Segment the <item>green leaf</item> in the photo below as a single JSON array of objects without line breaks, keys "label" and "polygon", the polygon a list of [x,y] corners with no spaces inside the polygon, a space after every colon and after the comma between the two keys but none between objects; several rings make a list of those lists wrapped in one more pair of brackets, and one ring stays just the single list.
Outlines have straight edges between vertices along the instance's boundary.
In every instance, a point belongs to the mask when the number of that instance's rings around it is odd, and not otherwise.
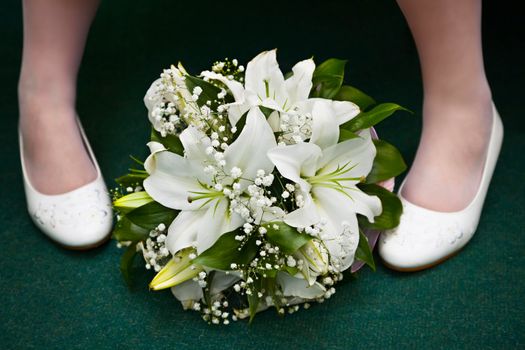
[{"label": "green leaf", "polygon": [[277,288],[276,278],[274,277],[268,278],[270,277],[266,277],[263,282],[263,288],[265,289],[266,295],[270,296],[272,299],[275,307],[277,311],[281,307],[282,303],[281,298],[276,294]]},{"label": "green leaf", "polygon": [[207,305],[211,307],[212,303],[211,286],[215,277],[216,271],[213,270],[208,272],[207,277],[207,284],[203,291],[204,300],[206,304]]},{"label": "green leaf", "polygon": [[355,258],[358,260],[362,261],[368,265],[374,272],[376,269],[375,262],[373,257],[372,250],[370,246],[366,235],[360,230],[360,237],[358,246],[355,254]]},{"label": "green leaf", "polygon": [[112,234],[113,238],[119,241],[140,241],[144,240],[148,237],[150,230],[137,225],[130,221],[126,216],[122,216],[116,224]]},{"label": "green leaf", "polygon": [[355,132],[364,129],[370,128],[388,117],[397,111],[405,111],[410,112],[409,110],[394,103],[384,103],[376,106],[372,109],[366,112],[362,112],[354,118],[350,120],[340,127],[353,132]]},{"label": "green leaf", "polygon": [[203,90],[196,102],[201,107],[206,104],[207,101],[211,101],[211,107],[216,107],[216,103],[213,101],[216,101],[218,97],[216,96],[220,93],[221,89],[212,84],[201,79],[190,75],[185,75],[185,83],[191,95],[193,92],[194,88],[198,86]]},{"label": "green leaf", "polygon": [[151,202],[138,208],[133,210],[126,215],[127,219],[136,225],[149,230],[152,230],[156,227],[161,223],[165,224],[168,227],[178,214],[178,211],[164,206],[159,203],[155,202]]},{"label": "green leaf", "polygon": [[212,268],[223,270],[231,270],[231,264],[234,263],[240,265],[248,264],[256,255],[257,251],[257,246],[255,243],[255,236],[250,239],[241,247],[242,242],[235,240],[235,236],[241,234],[241,231],[238,229],[224,234],[216,241],[214,245],[203,252],[193,260],[195,263]]},{"label": "green leaf", "polygon": [[377,183],[394,177],[406,170],[407,166],[397,148],[385,141],[381,140],[374,140],[377,152],[372,168],[366,179],[366,183]]},{"label": "green leaf", "polygon": [[359,137],[358,135],[353,132],[347,130],[342,128],[340,128],[340,132],[339,136],[338,143],[340,143],[347,140]]},{"label": "green leaf", "polygon": [[237,122],[235,126],[236,128],[236,132],[233,134],[232,139],[232,143],[238,138],[244,127],[246,123],[247,115],[249,111],[246,111]]},{"label": "green leaf", "polygon": [[274,112],[274,110],[270,108],[262,106],[259,106],[259,108],[264,115],[266,119],[268,119],[270,115]]},{"label": "green leaf", "polygon": [[395,194],[375,184],[358,184],[358,187],[364,192],[370,195],[378,196],[382,203],[383,212],[374,218],[374,223],[368,222],[367,218],[363,216],[358,216],[360,227],[374,229],[389,229],[394,228],[399,225],[399,221],[403,210],[401,202]]},{"label": "green leaf", "polygon": [[[297,232],[297,229],[288,225],[283,222],[272,222],[262,226],[267,229],[266,236],[269,242],[276,245],[286,254],[291,254],[295,253],[298,249],[308,242],[312,237],[304,233]],[[277,226],[278,228],[273,227]]]},{"label": "green leaf", "polygon": [[359,108],[363,111],[372,106],[376,104],[376,102],[374,99],[355,87],[347,85],[343,85],[340,89],[336,95],[334,96],[334,100],[343,101],[349,101],[354,103],[359,106]]},{"label": "green leaf", "polygon": [[332,99],[339,91],[343,82],[345,66],[347,61],[333,58],[329,59],[317,66],[313,74],[313,86],[311,94],[312,97],[318,97]]},{"label": "green leaf", "polygon": [[120,270],[124,279],[129,287],[131,287],[132,283],[133,264],[136,257],[138,253],[136,249],[137,242],[133,242],[130,246],[127,247],[126,251],[122,254],[120,262]]},{"label": "green leaf", "polygon": [[250,295],[247,295],[247,297],[249,308],[250,315],[249,322],[250,323],[252,322],[257,312],[260,301],[260,297],[258,296],[258,292],[262,290],[262,287],[265,279],[261,276],[256,276],[252,285],[253,289],[254,289]]},{"label": "green leaf", "polygon": [[182,156],[184,152],[184,149],[179,137],[175,135],[170,134],[163,137],[159,132],[152,128],[151,135],[151,141],[155,141],[161,143],[167,149],[171,152],[178,154]]},{"label": "green leaf", "polygon": [[297,267],[291,267],[285,264],[284,269],[284,271],[288,273],[289,275],[294,276],[300,271]]}]

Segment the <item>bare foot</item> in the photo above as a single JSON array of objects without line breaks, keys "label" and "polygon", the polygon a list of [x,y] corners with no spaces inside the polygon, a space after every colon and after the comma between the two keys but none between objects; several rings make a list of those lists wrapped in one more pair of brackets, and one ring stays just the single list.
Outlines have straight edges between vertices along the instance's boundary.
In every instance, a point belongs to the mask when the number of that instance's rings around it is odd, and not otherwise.
[{"label": "bare foot", "polygon": [[19,86],[20,126],[24,149],[24,163],[27,170],[29,179],[33,187],[40,192],[49,195],[65,193],[80,187],[96,179],[97,173],[84,145],[77,123],[74,105],[70,98],[64,98],[64,95],[51,88],[40,88],[22,81]]},{"label": "bare foot", "polygon": [[490,91],[484,91],[471,98],[465,99],[457,99],[453,96],[437,97],[427,97],[423,107],[424,123],[423,132],[414,162],[408,175],[402,194],[409,202],[428,209],[444,212],[450,212],[462,210],[471,202],[477,192],[481,178],[486,156],[486,151],[490,136],[493,118]]}]

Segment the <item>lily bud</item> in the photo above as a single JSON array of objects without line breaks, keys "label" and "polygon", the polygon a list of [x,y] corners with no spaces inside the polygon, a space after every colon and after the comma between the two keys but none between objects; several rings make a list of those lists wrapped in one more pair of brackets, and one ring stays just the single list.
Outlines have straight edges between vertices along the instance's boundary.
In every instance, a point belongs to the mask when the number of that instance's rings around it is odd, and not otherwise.
[{"label": "lily bud", "polygon": [[194,249],[190,248],[182,250],[173,257],[157,274],[150,283],[149,287],[153,290],[160,290],[172,287],[182,283],[198,275],[203,269],[203,267],[199,265],[195,265],[190,257],[190,255],[194,254]]},{"label": "lily bud", "polygon": [[135,192],[124,196],[120,198],[113,202],[114,207],[120,211],[125,213],[149,203],[154,200],[144,190],[139,192]]},{"label": "lily bud", "polygon": [[317,276],[326,274],[328,271],[329,258],[327,249],[318,240],[312,239],[298,250],[294,255],[295,259],[303,261],[303,266],[301,272],[311,286],[315,283]]}]

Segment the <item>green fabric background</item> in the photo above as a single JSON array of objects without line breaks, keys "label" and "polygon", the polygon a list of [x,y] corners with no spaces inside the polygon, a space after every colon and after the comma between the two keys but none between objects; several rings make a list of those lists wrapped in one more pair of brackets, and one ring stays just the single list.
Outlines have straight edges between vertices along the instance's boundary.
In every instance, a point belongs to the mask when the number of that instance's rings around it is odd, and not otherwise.
[{"label": "green fabric background", "polygon": [[[102,349],[109,348],[244,349],[457,348],[524,348],[524,324],[525,251],[524,226],[525,125],[523,116],[524,32],[520,10],[509,2],[486,3],[484,25],[487,73],[506,128],[503,149],[476,236],[460,255],[430,270],[406,275],[389,271],[380,264],[376,273],[364,268],[356,279],[345,281],[331,300],[280,320],[272,310],[259,315],[251,326],[242,321],[223,328],[206,325],[195,312],[185,312],[169,292],[148,292],[146,284],[151,275],[144,274],[131,292],[123,283],[118,266],[121,252],[113,242],[90,252],[70,252],[57,247],[34,227],[26,213],[16,137],[17,117],[16,88],[22,39],[21,8],[18,0],[0,2],[0,157],[2,164],[0,179],[0,236],[2,240],[0,259],[0,349],[57,348]],[[285,70],[295,62],[313,55],[318,62],[329,57],[348,58],[347,80],[383,102],[395,101],[417,112],[415,116],[398,114],[379,126],[379,135],[398,146],[409,162],[413,158],[420,130],[421,86],[416,50],[400,12],[393,1],[274,1],[254,2],[240,1],[106,1],[102,4],[91,33],[79,79],[78,110],[109,185],[128,168],[128,154],[145,156],[148,124],[142,98],[149,85],[165,67],[180,60],[195,74],[217,59],[233,56],[245,62],[262,50],[279,47],[279,60]]]}]

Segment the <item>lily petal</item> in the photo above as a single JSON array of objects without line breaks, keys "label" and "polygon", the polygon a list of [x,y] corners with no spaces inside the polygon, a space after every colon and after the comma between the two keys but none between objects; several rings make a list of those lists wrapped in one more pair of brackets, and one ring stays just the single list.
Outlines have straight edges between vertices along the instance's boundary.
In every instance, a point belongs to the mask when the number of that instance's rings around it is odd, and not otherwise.
[{"label": "lily petal", "polygon": [[204,217],[206,215],[207,209],[200,209],[202,210],[185,211],[181,211],[174,220],[169,227],[166,242],[166,246],[171,253],[175,254],[182,249],[195,245],[200,222]]},{"label": "lily petal", "polygon": [[228,118],[232,126],[235,126],[237,123],[242,117],[251,107],[251,106],[248,102],[244,101],[245,102],[236,102],[224,105],[228,112]]},{"label": "lily petal", "polygon": [[322,188],[315,188],[314,199],[316,203],[319,215],[327,221],[323,229],[322,239],[329,252],[334,265],[340,271],[346,270],[353,263],[355,254],[359,241],[359,229],[357,219],[355,212],[357,201],[349,198],[345,195],[337,191],[326,189]]},{"label": "lily petal", "polygon": [[205,182],[209,181],[208,176],[204,172],[203,168],[200,163],[198,164],[171,152],[165,151],[154,154],[155,166],[149,177],[144,180],[144,187],[148,194],[158,202],[167,207],[180,210],[191,210],[196,209],[201,205],[198,201],[191,203],[187,199],[190,191],[197,192],[203,190],[198,181]]},{"label": "lily petal", "polygon": [[285,216],[285,212],[281,208],[273,206],[275,207],[265,208],[264,210],[260,207],[253,208],[254,212],[253,216],[255,219],[255,224],[258,225],[270,222],[277,221],[282,221]]},{"label": "lily petal", "polygon": [[317,208],[311,196],[308,192],[303,191],[303,197],[305,201],[304,206],[289,213],[284,217],[284,222],[289,225],[293,227],[304,227],[316,224],[320,222],[321,218],[318,213]]},{"label": "lily petal", "polygon": [[380,215],[382,212],[382,204],[380,199],[376,196],[372,196],[365,193],[356,187],[347,193],[352,197],[354,204],[354,209],[356,213],[366,216],[369,221],[373,223],[374,221],[374,217]]},{"label": "lily petal", "polygon": [[149,148],[151,153],[147,158],[144,163],[144,169],[150,174],[154,171],[155,167],[155,154],[162,151],[166,151],[166,149],[161,143],[153,141],[150,142],[146,144]]},{"label": "lily petal", "polygon": [[277,281],[281,287],[284,296],[291,296],[303,298],[308,299],[312,299],[320,297],[326,292],[326,288],[317,282],[310,286],[306,280],[304,279],[293,277],[286,273],[279,272],[277,276]]},{"label": "lily petal", "polygon": [[312,133],[310,142],[317,144],[322,149],[324,149],[337,144],[339,137],[339,126],[337,118],[336,118],[333,110],[327,103],[318,102],[313,104],[312,115]]},{"label": "lily petal", "polygon": [[321,174],[330,172],[334,170],[338,167],[347,164],[353,168],[345,174],[346,177],[366,177],[371,170],[376,153],[376,149],[371,139],[369,130],[365,130],[359,137],[342,142],[336,145],[323,150],[323,156],[319,163],[319,168],[322,169]]},{"label": "lily petal", "polygon": [[229,232],[241,226],[245,222],[237,213],[229,213],[229,205],[227,200],[219,200],[219,202],[213,202],[206,211],[205,215],[199,220],[199,225],[196,242],[197,253],[199,254],[212,246],[222,234]]},{"label": "lily petal", "polygon": [[201,74],[202,77],[205,77],[213,80],[217,80],[224,84],[231,92],[236,102],[244,102],[244,93],[245,91],[243,85],[239,82],[235,80],[231,80],[224,76],[210,71],[203,71]]},{"label": "lily petal", "polygon": [[203,289],[199,286],[198,282],[192,280],[188,280],[176,286],[171,288],[172,293],[182,304],[185,310],[192,307],[193,301],[197,301],[203,298]]},{"label": "lily petal", "polygon": [[313,73],[315,69],[315,64],[312,59],[308,59],[297,63],[292,69],[293,76],[285,81],[285,86],[289,96],[290,100],[287,104],[286,108],[290,106],[297,101],[302,101],[308,99],[313,83],[312,82]]},{"label": "lily petal", "polygon": [[195,127],[190,125],[181,133],[179,137],[182,144],[184,148],[185,157],[194,161],[199,161],[204,163],[206,160],[210,159],[210,156],[206,154],[206,148],[211,146],[211,142],[209,138],[201,131],[200,131]]},{"label": "lily petal", "polygon": [[210,288],[210,293],[212,296],[217,294],[230,287],[236,282],[240,280],[240,276],[232,271],[227,274],[225,272],[216,270]]},{"label": "lily petal", "polygon": [[159,84],[161,83],[161,77],[153,82],[147,91],[144,97],[144,103],[148,111],[148,118],[151,123],[156,130],[159,130],[161,121],[159,120],[155,120],[152,116],[153,109],[161,102],[162,98],[159,94],[157,94]]},{"label": "lily petal", "polygon": [[360,112],[359,107],[355,104],[351,102],[347,101],[335,101],[327,99],[319,98],[311,98],[297,103],[297,108],[303,113],[307,113],[312,111],[315,103],[323,103],[327,105],[332,109],[339,126],[342,124],[357,116]]},{"label": "lily petal", "polygon": [[284,82],[285,82],[284,77],[279,67],[276,57],[276,50],[264,51],[247,64],[245,79],[245,88],[255,93],[262,102],[265,98],[280,99],[276,101],[281,107],[288,98]]},{"label": "lily petal", "polygon": [[[245,125],[238,138],[228,147],[224,153],[224,157],[227,167],[239,167],[243,172],[243,177],[251,179],[256,177],[257,170],[261,169],[268,173],[273,171],[274,166],[267,155],[268,150],[276,146],[276,142],[271,128],[259,108],[252,108],[248,113]],[[241,185],[246,185],[246,181],[241,181]]]},{"label": "lily petal", "polygon": [[270,159],[277,168],[282,176],[300,185],[303,191],[308,192],[310,191],[311,185],[301,177],[307,177],[314,176],[317,169],[317,163],[322,156],[322,152],[318,145],[310,143],[301,143],[296,145],[281,146],[270,149],[267,154]]}]

